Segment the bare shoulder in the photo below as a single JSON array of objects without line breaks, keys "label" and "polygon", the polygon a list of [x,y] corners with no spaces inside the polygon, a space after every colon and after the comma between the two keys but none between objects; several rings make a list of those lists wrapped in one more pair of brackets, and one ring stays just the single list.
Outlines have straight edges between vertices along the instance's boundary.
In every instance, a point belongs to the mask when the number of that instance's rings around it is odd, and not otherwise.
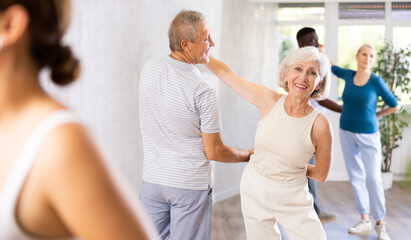
[{"label": "bare shoulder", "polygon": [[49,135],[45,140],[40,153],[45,159],[49,159],[58,164],[82,164],[79,159],[85,158],[90,159],[99,158],[98,151],[94,142],[88,130],[83,126],[79,124],[74,123],[70,123],[58,127],[52,131]]},{"label": "bare shoulder", "polygon": [[57,189],[67,184],[72,185],[75,183],[70,181],[77,178],[78,180],[97,179],[107,177],[106,168],[101,155],[88,130],[83,126],[78,124],[70,123],[58,127],[51,132],[46,138],[39,152],[37,160],[39,165],[41,165],[38,169],[44,173],[48,180],[52,180],[49,191],[52,189]]},{"label": "bare shoulder", "polygon": [[320,134],[325,133],[331,131],[330,128],[331,126],[329,120],[321,113],[320,112],[314,122],[313,129],[313,134]]},{"label": "bare shoulder", "polygon": [[75,213],[68,210],[81,209],[85,206],[91,206],[94,198],[102,198],[116,195],[111,172],[93,139],[88,131],[84,126],[77,124],[65,124],[54,129],[45,140],[37,158],[38,172],[42,172],[45,176],[42,180],[43,183],[48,183],[44,187],[44,195],[50,205],[60,214],[69,216],[73,219],[77,219],[77,216],[70,216]]},{"label": "bare shoulder", "polygon": [[42,185],[44,203],[64,222],[64,226],[69,226],[72,233],[83,239],[133,239],[137,236],[143,236],[144,231],[141,225],[141,216],[135,202],[137,198],[124,180],[116,177],[122,177],[108,165],[87,129],[81,125],[75,124],[67,124],[54,129],[46,139],[39,153],[38,159],[41,164],[43,174]]},{"label": "bare shoulder", "polygon": [[315,145],[319,142],[327,142],[331,143],[332,138],[332,134],[331,127],[329,120],[321,113],[320,112],[314,122],[312,129],[312,140]]},{"label": "bare shoulder", "polygon": [[104,168],[101,161],[85,128],[80,125],[71,123],[58,126],[48,133],[41,145],[21,193],[18,209],[19,209],[19,218],[24,228],[40,234],[47,232],[47,226],[54,229],[50,234],[68,234],[67,226],[61,215],[61,206],[70,211],[80,209],[70,206],[75,202],[72,198],[80,199],[81,189],[85,186],[87,182],[99,182],[104,178],[104,174],[95,174],[99,172],[104,172]]}]

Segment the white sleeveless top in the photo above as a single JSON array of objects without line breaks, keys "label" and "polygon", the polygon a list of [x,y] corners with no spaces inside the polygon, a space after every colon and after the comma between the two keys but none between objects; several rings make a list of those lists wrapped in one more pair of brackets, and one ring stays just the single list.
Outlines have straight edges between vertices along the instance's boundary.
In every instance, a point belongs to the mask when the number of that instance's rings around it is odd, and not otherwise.
[{"label": "white sleeveless top", "polygon": [[284,103],[287,96],[283,95],[273,107],[269,114],[260,120],[257,124],[257,129],[255,137],[255,151],[250,159],[250,163],[258,173],[271,180],[278,182],[288,182],[306,179],[306,165],[315,152],[315,148],[312,143],[311,136],[312,127],[315,120],[319,113],[319,111],[315,109],[309,114],[303,117],[298,118],[289,116],[284,109]]},{"label": "white sleeveless top", "polygon": [[[10,171],[3,186],[0,190],[0,240],[29,240],[40,239],[38,238],[32,237],[22,230],[18,224],[15,213],[16,205],[19,196],[24,183],[30,170],[31,169],[36,156],[43,142],[52,130],[62,125],[75,123],[77,124],[81,124],[80,119],[72,113],[66,110],[59,110],[50,114],[43,120],[40,123],[29,136],[25,143],[22,147],[15,162]],[[63,238],[68,240],[77,238]]]}]

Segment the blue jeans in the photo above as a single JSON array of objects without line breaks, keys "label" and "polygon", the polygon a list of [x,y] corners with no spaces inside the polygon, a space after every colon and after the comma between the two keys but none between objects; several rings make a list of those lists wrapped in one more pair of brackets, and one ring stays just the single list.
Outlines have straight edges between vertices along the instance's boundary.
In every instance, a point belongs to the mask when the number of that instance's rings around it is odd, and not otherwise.
[{"label": "blue jeans", "polygon": [[202,190],[190,190],[170,187],[142,181],[140,195],[140,200],[146,211],[151,218],[163,240],[209,240],[211,235],[212,198],[212,189]]},{"label": "blue jeans", "polygon": [[370,203],[371,205],[371,210],[375,220],[379,221],[384,219],[386,213],[384,192],[382,184],[381,171],[381,161],[382,161],[380,136],[379,132],[368,134],[360,134],[340,129],[340,135],[341,143],[347,170],[352,188],[354,192],[355,204],[360,214],[370,214]]}]

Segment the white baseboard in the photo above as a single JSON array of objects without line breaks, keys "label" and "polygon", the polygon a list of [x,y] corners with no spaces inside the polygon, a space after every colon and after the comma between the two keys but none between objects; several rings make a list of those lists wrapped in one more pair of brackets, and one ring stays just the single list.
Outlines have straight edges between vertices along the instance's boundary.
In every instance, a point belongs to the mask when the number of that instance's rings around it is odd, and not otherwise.
[{"label": "white baseboard", "polygon": [[236,186],[222,191],[216,192],[213,195],[213,202],[214,204],[229,198],[239,194],[240,193],[240,189],[239,186]]}]

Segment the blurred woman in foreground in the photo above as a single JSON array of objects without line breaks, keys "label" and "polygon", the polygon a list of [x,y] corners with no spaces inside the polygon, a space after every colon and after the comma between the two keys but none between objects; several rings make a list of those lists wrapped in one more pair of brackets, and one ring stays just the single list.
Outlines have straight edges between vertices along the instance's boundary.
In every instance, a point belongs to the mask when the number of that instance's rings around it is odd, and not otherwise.
[{"label": "blurred woman in foreground", "polygon": [[155,238],[150,224],[142,216],[142,210],[136,205],[137,199],[128,197],[117,186],[109,169],[88,133],[76,116],[64,106],[53,99],[41,88],[39,81],[39,73],[44,67],[51,71],[51,80],[58,85],[67,85],[75,80],[80,72],[79,62],[73,56],[69,47],[62,45],[61,39],[69,23],[70,4],[69,0],[0,0],[0,238],[9,240],[78,238],[85,239],[144,239]]}]

